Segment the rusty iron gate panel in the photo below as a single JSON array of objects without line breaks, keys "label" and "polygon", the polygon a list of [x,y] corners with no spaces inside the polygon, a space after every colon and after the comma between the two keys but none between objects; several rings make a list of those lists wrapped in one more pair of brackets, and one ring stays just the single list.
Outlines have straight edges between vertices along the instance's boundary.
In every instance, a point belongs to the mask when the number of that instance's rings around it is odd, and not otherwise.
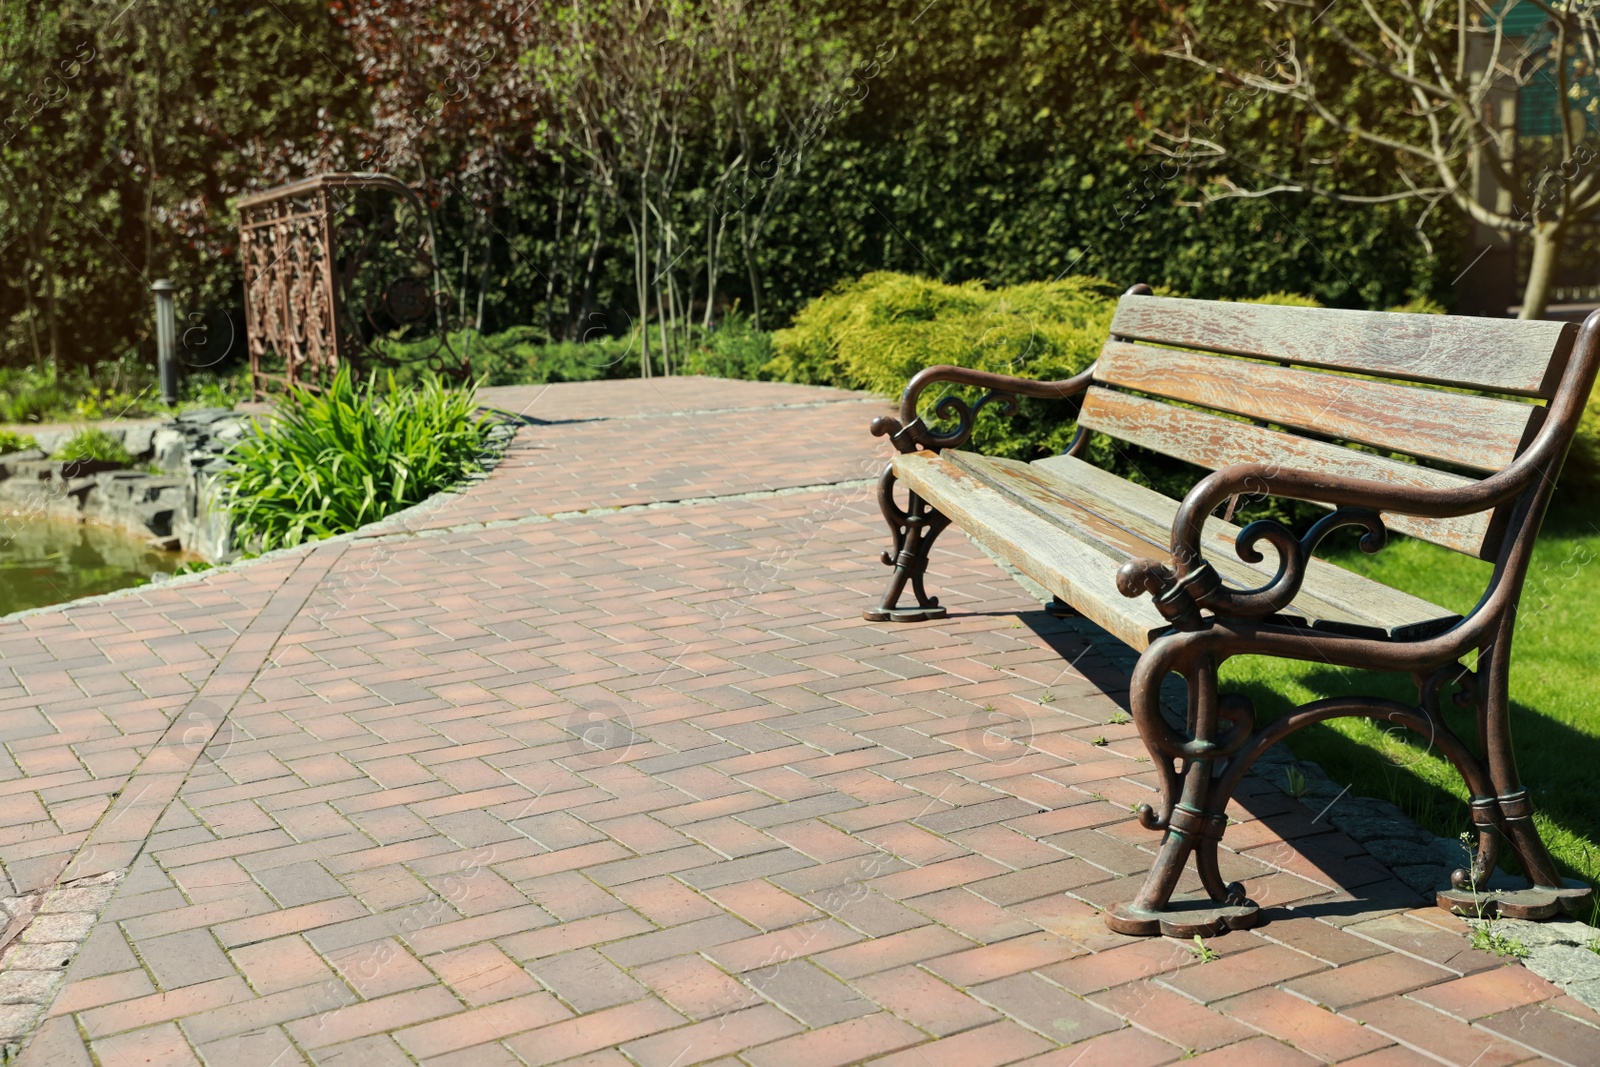
[{"label": "rusty iron gate panel", "polygon": [[[469,361],[451,347],[450,312],[452,300],[437,264],[428,211],[410,187],[391,176],[374,173],[335,173],[308,178],[241,199],[238,204],[248,346],[254,394],[258,399],[271,387],[317,389],[344,364],[359,372],[402,362],[422,362],[439,375],[461,383],[472,378]],[[406,342],[418,350],[403,358],[384,342]]]}]

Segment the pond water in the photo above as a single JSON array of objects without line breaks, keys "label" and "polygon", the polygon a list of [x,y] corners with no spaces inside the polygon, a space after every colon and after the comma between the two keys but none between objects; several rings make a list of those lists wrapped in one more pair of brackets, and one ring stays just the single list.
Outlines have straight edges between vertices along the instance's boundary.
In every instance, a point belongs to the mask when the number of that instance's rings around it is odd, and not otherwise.
[{"label": "pond water", "polygon": [[139,539],[113,527],[48,520],[0,511],[0,615],[134,586],[159,571],[170,572],[184,560],[182,556],[149,548]]}]

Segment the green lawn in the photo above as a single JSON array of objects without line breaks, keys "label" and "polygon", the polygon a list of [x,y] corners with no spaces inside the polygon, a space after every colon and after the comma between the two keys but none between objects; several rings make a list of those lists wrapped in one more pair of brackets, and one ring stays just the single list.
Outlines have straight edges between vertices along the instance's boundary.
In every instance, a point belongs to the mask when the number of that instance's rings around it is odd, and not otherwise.
[{"label": "green lawn", "polygon": [[[1512,726],[1520,770],[1537,806],[1536,820],[1546,843],[1568,874],[1600,885],[1600,664],[1595,645],[1600,632],[1600,531],[1592,520],[1570,509],[1547,519],[1521,601],[1511,676]],[[1469,828],[1465,786],[1450,763],[1402,728],[1363,719],[1344,719],[1308,727],[1289,738],[1297,757],[1318,761],[1334,780],[1352,785],[1354,792],[1394,802],[1430,831],[1452,838]],[[1296,704],[1327,696],[1365,691],[1413,703],[1416,691],[1410,679],[1253,657],[1231,660],[1223,669],[1224,691],[1241,691],[1254,698],[1261,721],[1277,718]],[[1324,553],[1341,564],[1456,611],[1467,612],[1485,589],[1491,565],[1419,541],[1400,538],[1373,557],[1352,548]],[[1474,714],[1446,703],[1448,724],[1476,750]]]}]

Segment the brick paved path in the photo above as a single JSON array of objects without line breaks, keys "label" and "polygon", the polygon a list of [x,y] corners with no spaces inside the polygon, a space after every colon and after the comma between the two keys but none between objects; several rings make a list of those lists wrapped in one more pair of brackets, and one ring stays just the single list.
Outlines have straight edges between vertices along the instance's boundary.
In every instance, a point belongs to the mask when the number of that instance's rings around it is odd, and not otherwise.
[{"label": "brick paved path", "polygon": [[[1201,964],[1183,943],[1110,935],[1095,908],[1131,896],[1152,856],[1128,806],[1149,796],[1151,772],[1131,726],[1112,724],[1127,676],[1108,649],[1049,617],[957,533],[942,542],[931,580],[954,611],[946,622],[896,627],[861,622],[858,612],[881,589],[883,530],[864,480],[882,459],[864,426],[881,401],[803,387],[670,380],[491,391],[494,403],[534,417],[488,482],[373,531],[186,582],[0,623],[0,864],[14,894],[121,881],[95,922],[108,888],[57,890],[10,948],[0,980],[0,1021],[15,1024],[72,960],[23,1064],[699,1064],[1081,1065],[1248,1063],[1600,1063],[1600,1018],[1516,965],[1470,948],[1458,924],[1419,901],[1359,848],[1263,782],[1244,789],[1224,871],[1273,906],[1267,926],[1213,940],[1219,960]],[[56,914],[69,896],[89,914]]]}]

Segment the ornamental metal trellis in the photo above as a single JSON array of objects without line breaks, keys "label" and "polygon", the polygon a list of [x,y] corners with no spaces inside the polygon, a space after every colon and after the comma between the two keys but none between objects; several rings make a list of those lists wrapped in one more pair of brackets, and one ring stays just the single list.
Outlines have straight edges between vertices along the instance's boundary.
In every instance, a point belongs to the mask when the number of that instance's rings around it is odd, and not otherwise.
[{"label": "ornamental metal trellis", "polygon": [[254,393],[259,399],[273,382],[285,388],[319,389],[343,364],[362,374],[376,367],[419,362],[444,377],[463,382],[471,378],[470,362],[452,347],[450,326],[451,296],[438,265],[428,212],[413,190],[398,179],[379,173],[334,173],[307,178],[244,198],[238,203],[248,345]]}]

